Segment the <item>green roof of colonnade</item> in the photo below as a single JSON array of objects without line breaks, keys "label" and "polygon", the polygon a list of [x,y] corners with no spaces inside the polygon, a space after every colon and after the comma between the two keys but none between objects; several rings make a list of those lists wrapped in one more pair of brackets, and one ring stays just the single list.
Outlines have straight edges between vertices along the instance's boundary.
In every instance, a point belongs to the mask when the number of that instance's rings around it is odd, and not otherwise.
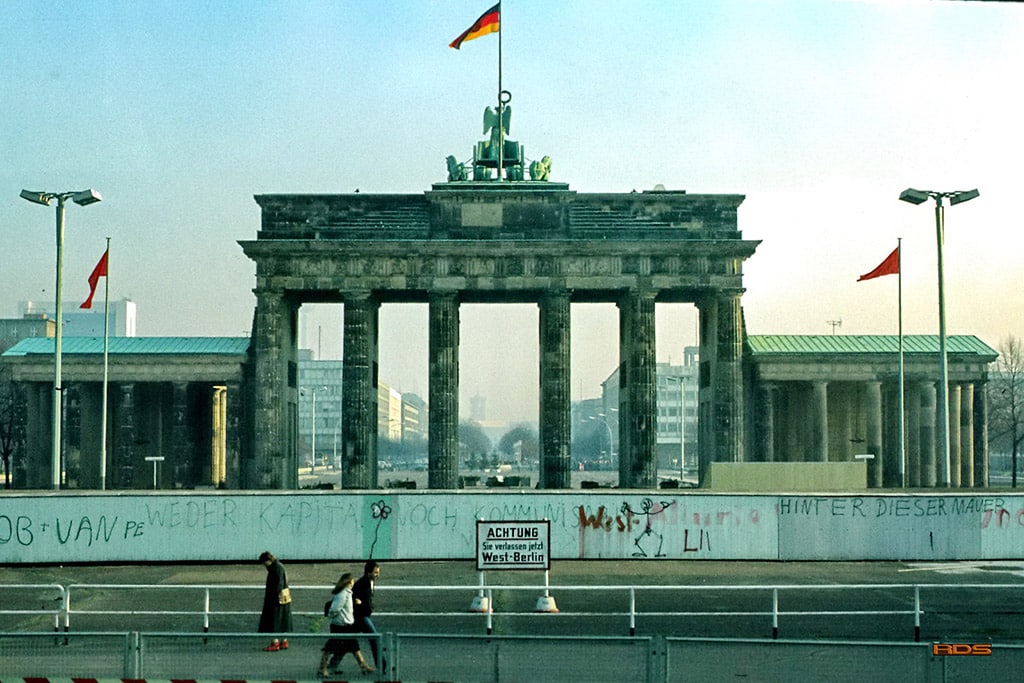
[{"label": "green roof of colonnade", "polygon": [[[747,343],[752,355],[756,357],[808,354],[844,355],[861,354],[899,353],[899,335],[748,335]],[[947,340],[947,354],[974,355],[993,362],[998,356],[998,352],[973,335],[948,335]],[[939,353],[938,335],[903,335],[904,355]]]},{"label": "green roof of colonnade", "polygon": [[[246,353],[250,343],[249,337],[109,337],[109,355],[237,355]],[[4,356],[54,355],[55,341],[53,337],[33,337],[21,340],[5,352]],[[94,355],[103,353],[104,337],[62,337],[62,355]]]}]

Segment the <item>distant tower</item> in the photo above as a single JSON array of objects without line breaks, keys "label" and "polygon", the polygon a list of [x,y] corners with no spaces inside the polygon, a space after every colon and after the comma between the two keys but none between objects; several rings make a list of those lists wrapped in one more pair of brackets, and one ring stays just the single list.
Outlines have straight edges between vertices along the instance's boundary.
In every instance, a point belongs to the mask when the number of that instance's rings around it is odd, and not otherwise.
[{"label": "distant tower", "polygon": [[483,423],[486,418],[486,399],[478,393],[470,399],[470,420],[477,423]]}]

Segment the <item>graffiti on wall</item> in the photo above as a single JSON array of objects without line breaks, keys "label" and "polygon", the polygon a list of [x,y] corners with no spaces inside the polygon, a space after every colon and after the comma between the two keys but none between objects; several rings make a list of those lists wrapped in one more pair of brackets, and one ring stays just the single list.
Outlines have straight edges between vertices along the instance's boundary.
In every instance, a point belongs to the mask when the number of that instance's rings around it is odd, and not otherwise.
[{"label": "graffiti on wall", "polygon": [[0,562],[247,560],[258,549],[271,545],[282,556],[297,560],[344,558],[405,559],[456,559],[473,557],[476,521],[549,520],[551,532],[551,556],[555,559],[792,559],[945,557],[950,559],[1024,556],[1024,496],[1004,495],[723,495],[651,491],[638,493],[543,492],[491,493],[246,493],[55,495],[16,494],[0,497]]}]

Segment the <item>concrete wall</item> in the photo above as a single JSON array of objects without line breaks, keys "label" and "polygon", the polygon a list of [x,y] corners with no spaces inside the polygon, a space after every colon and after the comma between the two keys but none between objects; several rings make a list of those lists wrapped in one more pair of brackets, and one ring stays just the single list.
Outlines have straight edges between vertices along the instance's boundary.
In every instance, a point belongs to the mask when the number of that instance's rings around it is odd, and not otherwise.
[{"label": "concrete wall", "polygon": [[846,492],[867,489],[867,466],[863,461],[853,462],[774,462],[770,463],[756,462],[730,463],[716,462],[710,463],[705,481],[706,488],[719,492],[759,492],[782,491],[817,492]]},{"label": "concrete wall", "polygon": [[253,560],[265,548],[288,560],[389,559],[472,559],[475,555],[475,520],[551,520],[552,558],[815,560],[951,560],[1024,558],[1024,495],[803,495],[698,494],[623,490],[612,492],[431,493],[427,492],[194,493],[121,495],[113,494],[7,494],[0,497],[0,564],[39,563]]}]

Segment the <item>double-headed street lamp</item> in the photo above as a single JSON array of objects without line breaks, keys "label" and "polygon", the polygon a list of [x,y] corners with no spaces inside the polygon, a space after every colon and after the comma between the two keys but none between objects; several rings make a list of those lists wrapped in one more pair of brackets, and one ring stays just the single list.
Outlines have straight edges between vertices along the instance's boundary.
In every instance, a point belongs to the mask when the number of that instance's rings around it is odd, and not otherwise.
[{"label": "double-headed street lamp", "polygon": [[56,193],[22,190],[20,194],[22,198],[37,204],[48,206],[53,199],[57,199],[56,226],[55,339],[53,401],[52,489],[59,489],[61,481],[62,378],[62,280],[65,202],[69,199],[82,207],[102,200],[100,194],[95,190],[88,190]]},{"label": "double-headed street lamp", "polygon": [[944,215],[943,198],[948,198],[951,206],[971,200],[979,196],[979,191],[975,189],[963,191],[942,192],[909,188],[901,193],[899,199],[916,205],[920,204],[932,197],[935,201],[936,234],[937,240],[938,298],[940,361],[940,404],[938,408],[940,421],[940,443],[942,448],[944,484],[948,487],[952,486],[952,475],[950,467],[949,418],[948,406],[949,400],[948,373],[948,360],[946,344],[943,249],[944,235]]},{"label": "double-headed street lamp", "polygon": [[609,449],[608,447],[609,466],[615,469],[615,461],[613,433],[608,421],[608,416],[604,413],[599,413],[595,416],[588,416],[587,420],[592,420],[597,421],[604,425],[607,432]]}]

